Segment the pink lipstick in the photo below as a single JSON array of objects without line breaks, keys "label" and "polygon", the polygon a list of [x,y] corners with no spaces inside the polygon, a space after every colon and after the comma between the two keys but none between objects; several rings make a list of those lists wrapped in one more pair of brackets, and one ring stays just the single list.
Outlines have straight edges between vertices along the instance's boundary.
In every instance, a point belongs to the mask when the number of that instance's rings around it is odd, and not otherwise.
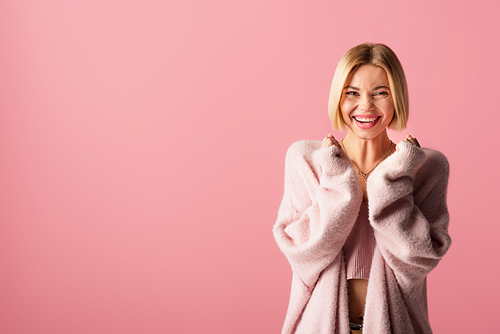
[{"label": "pink lipstick", "polygon": [[368,115],[353,115],[352,118],[357,126],[362,129],[370,129],[376,125],[381,117],[382,116]]}]

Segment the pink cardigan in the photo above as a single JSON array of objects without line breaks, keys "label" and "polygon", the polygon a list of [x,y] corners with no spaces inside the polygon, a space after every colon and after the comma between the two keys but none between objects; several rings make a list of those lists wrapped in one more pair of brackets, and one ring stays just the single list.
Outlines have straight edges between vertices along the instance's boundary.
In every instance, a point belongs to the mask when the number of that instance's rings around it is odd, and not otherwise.
[{"label": "pink cardigan", "polygon": [[[367,181],[367,191],[369,202],[369,220],[375,231],[376,247],[371,266],[365,310],[363,334],[393,333],[397,334],[432,333],[428,317],[426,290],[426,276],[438,263],[449,247],[451,241],[447,232],[449,217],[446,202],[446,196],[449,168],[446,158],[435,150],[418,148],[406,142],[397,145],[397,151],[385,160],[372,172]],[[341,150],[335,146],[320,149],[321,141],[300,141],[293,144],[287,152],[285,170],[285,191],[273,232],[278,245],[289,261],[293,272],[291,294],[287,313],[282,333],[349,333],[347,282],[342,247],[356,219],[362,199],[362,194],[356,174],[345,153],[340,157]]]}]

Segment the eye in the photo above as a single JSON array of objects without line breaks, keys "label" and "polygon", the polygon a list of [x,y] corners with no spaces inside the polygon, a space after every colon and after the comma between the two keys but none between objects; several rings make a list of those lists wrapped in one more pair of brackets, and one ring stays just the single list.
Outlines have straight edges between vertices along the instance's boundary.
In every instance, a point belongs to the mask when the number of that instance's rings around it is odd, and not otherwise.
[{"label": "eye", "polygon": [[373,95],[374,98],[377,99],[384,98],[388,96],[389,94],[389,93],[385,91],[380,91],[382,92],[378,92]]},{"label": "eye", "polygon": [[345,94],[348,96],[354,97],[355,96],[359,96],[359,93],[355,91],[347,91]]}]

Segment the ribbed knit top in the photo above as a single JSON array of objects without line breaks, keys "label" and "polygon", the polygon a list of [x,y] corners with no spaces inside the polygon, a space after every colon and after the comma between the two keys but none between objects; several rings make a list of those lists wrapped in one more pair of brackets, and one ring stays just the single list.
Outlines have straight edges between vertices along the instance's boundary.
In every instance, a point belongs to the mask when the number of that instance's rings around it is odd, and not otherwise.
[{"label": "ribbed knit top", "polygon": [[374,231],[369,221],[368,214],[368,202],[362,202],[360,208],[356,221],[343,247],[346,267],[347,279],[368,279],[370,272],[372,260],[376,243],[374,235]]}]

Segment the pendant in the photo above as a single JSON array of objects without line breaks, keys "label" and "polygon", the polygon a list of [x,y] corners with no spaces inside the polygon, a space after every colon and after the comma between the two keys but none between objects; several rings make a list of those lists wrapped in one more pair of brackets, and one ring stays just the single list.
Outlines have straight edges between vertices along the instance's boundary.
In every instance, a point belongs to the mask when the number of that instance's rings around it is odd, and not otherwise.
[{"label": "pendant", "polygon": [[358,174],[361,175],[364,179],[368,179],[367,178],[369,175],[369,173],[367,174],[364,173],[359,170],[358,169]]}]

